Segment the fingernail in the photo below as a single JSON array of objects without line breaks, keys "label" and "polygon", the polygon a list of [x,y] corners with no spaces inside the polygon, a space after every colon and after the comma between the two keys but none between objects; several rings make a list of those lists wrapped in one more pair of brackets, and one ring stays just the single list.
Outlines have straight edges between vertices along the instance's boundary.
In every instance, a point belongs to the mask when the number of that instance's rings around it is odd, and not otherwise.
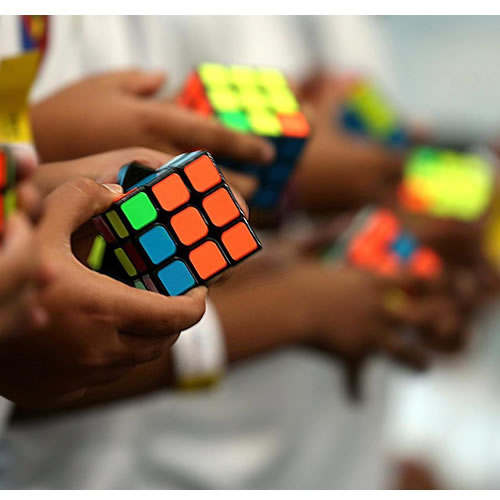
[{"label": "fingernail", "polygon": [[123,193],[123,188],[121,185],[117,184],[102,184],[103,187],[114,193]]}]

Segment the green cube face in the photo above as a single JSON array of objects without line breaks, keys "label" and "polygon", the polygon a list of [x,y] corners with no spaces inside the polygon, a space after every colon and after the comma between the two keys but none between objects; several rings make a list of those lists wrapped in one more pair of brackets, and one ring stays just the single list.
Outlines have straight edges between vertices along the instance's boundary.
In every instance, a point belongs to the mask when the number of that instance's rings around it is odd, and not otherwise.
[{"label": "green cube face", "polygon": [[157,217],[157,211],[145,193],[141,192],[128,200],[121,205],[121,209],[134,229],[138,230],[153,222]]}]

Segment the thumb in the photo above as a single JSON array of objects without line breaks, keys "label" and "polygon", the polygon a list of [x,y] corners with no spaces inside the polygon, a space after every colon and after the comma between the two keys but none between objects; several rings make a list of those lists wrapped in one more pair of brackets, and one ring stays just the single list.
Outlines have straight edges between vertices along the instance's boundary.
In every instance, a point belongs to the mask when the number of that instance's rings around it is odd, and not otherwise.
[{"label": "thumb", "polygon": [[113,202],[122,192],[121,186],[113,184],[99,184],[88,178],[80,178],[64,184],[50,194],[46,199],[44,214],[40,227],[41,237],[46,241],[52,241],[54,245],[66,244],[75,230],[94,216],[106,211]]},{"label": "thumb", "polygon": [[115,74],[116,81],[125,92],[140,96],[147,97],[156,94],[163,86],[166,80],[166,75],[160,71],[152,71],[132,70],[130,71],[122,72]]}]

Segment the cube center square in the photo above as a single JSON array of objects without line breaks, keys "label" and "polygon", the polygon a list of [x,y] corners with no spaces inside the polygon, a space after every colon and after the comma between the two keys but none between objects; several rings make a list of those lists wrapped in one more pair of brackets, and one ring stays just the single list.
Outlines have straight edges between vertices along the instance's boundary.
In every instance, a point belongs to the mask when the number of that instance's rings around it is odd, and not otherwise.
[{"label": "cube center square", "polygon": [[253,216],[263,215],[269,221],[271,216],[277,217],[284,206],[283,199],[286,194],[286,187],[310,133],[309,125],[301,108],[284,75],[276,69],[237,65],[225,65],[214,63],[202,63],[197,67],[189,78],[179,99],[179,104],[204,115],[209,115],[217,119],[225,126],[237,132],[250,133],[266,138],[274,145],[276,153],[273,163],[264,167],[256,164],[239,162],[231,158],[218,158],[219,162],[226,167],[253,175],[258,178],[258,188],[250,203]]},{"label": "cube center square", "polygon": [[137,288],[161,293],[167,295],[179,295],[198,285],[203,285],[228,268],[236,265],[260,249],[261,243],[249,224],[224,177],[208,152],[197,151],[178,156],[156,171],[139,164],[129,164],[124,166],[118,178],[130,189],[115,201],[106,213],[96,216],[93,221],[100,234],[94,243],[88,261],[92,268],[128,283]]},{"label": "cube center square", "polygon": [[404,229],[396,215],[387,209],[370,208],[361,211],[347,230],[336,243],[324,252],[325,259],[331,259],[343,255],[347,262],[356,267],[369,270],[380,275],[396,275],[409,271],[412,275],[432,278],[439,274],[442,266],[440,258],[434,251],[420,244],[413,235]]}]

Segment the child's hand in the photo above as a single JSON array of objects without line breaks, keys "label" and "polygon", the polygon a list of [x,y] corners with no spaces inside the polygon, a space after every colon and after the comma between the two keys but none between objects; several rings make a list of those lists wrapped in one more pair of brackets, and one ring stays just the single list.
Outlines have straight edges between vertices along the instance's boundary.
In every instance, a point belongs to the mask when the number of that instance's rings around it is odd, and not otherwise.
[{"label": "child's hand", "polygon": [[125,71],[90,77],[63,90],[51,97],[33,106],[31,112],[36,144],[43,162],[66,160],[115,149],[136,146],[148,147],[173,154],[196,149],[205,149],[214,154],[263,163],[271,162],[275,151],[269,142],[255,136],[233,132],[212,120],[180,107],[173,102],[151,98],[163,87],[165,79],[164,74],[139,71]]},{"label": "child's hand", "polygon": [[312,120],[312,135],[307,145],[294,178],[295,191],[300,205],[307,210],[321,211],[356,208],[370,202],[379,202],[391,197],[401,177],[404,158],[402,154],[392,151],[372,142],[351,136],[341,130],[336,119],[336,114],[341,104],[345,87],[331,78],[320,78],[316,84],[313,93],[308,92],[304,97],[304,106],[309,109]]},{"label": "child's hand", "polygon": [[[157,169],[172,159],[172,155],[146,148],[135,147],[117,150],[68,161],[64,161],[44,164],[35,172],[34,183],[41,194],[45,196],[63,183],[81,177],[87,177],[102,183],[116,183],[119,170],[125,163],[138,162],[150,168]],[[227,181],[233,190],[238,191],[246,200],[251,197],[257,186],[257,180],[253,177],[239,173],[222,169]]]},{"label": "child's hand", "polygon": [[112,279],[89,270],[79,263],[72,253],[70,240],[73,232],[91,217],[106,210],[118,193],[99,185],[88,179],[80,179],[61,186],[46,199],[45,213],[37,232],[42,258],[56,266],[57,277],[41,294],[41,303],[49,315],[49,321],[42,330],[33,330],[12,339],[0,348],[0,392],[20,404],[31,406],[48,405],[63,397],[80,398],[88,386],[114,381],[130,371],[138,364],[157,359],[162,356],[175,340],[178,333],[198,322],[204,311],[206,288],[199,287],[180,297],[166,297],[130,287]]},{"label": "child's hand", "polygon": [[302,266],[304,299],[308,304],[310,319],[310,343],[327,351],[339,355],[346,360],[361,360],[371,354],[381,352],[402,363],[412,367],[421,369],[426,367],[429,360],[427,349],[419,342],[408,343],[402,333],[402,328],[411,324],[416,326],[423,321],[422,317],[409,312],[413,304],[407,303],[396,311],[387,306],[387,297],[404,284],[404,280],[383,278],[347,266],[327,267],[312,262]]},{"label": "child's hand", "polygon": [[36,172],[33,180],[39,191],[46,196],[63,183],[83,177],[92,179],[100,183],[111,184],[117,183],[118,172],[124,164],[136,161],[151,168],[157,169],[172,159],[172,155],[146,148],[136,147],[107,152],[73,160],[42,164]]},{"label": "child's hand", "polygon": [[38,302],[40,288],[44,286],[49,276],[41,269],[38,249],[37,249],[32,226],[23,214],[17,213],[8,219],[0,253],[0,271],[2,278],[0,285],[0,351],[2,351],[3,342],[14,336],[18,335],[22,329],[41,327],[47,322],[47,315],[45,309],[40,306]]},{"label": "child's hand", "polygon": [[31,223],[40,215],[40,198],[36,190],[30,181],[36,166],[36,157],[33,150],[26,147],[8,146],[16,163],[17,189],[17,195],[19,210],[8,219],[0,248],[0,273],[3,278],[0,287],[0,343],[23,328],[39,326],[46,322],[46,313],[37,302],[39,288],[44,286],[50,275],[49,271],[40,265],[39,251],[36,247],[33,228]]}]

